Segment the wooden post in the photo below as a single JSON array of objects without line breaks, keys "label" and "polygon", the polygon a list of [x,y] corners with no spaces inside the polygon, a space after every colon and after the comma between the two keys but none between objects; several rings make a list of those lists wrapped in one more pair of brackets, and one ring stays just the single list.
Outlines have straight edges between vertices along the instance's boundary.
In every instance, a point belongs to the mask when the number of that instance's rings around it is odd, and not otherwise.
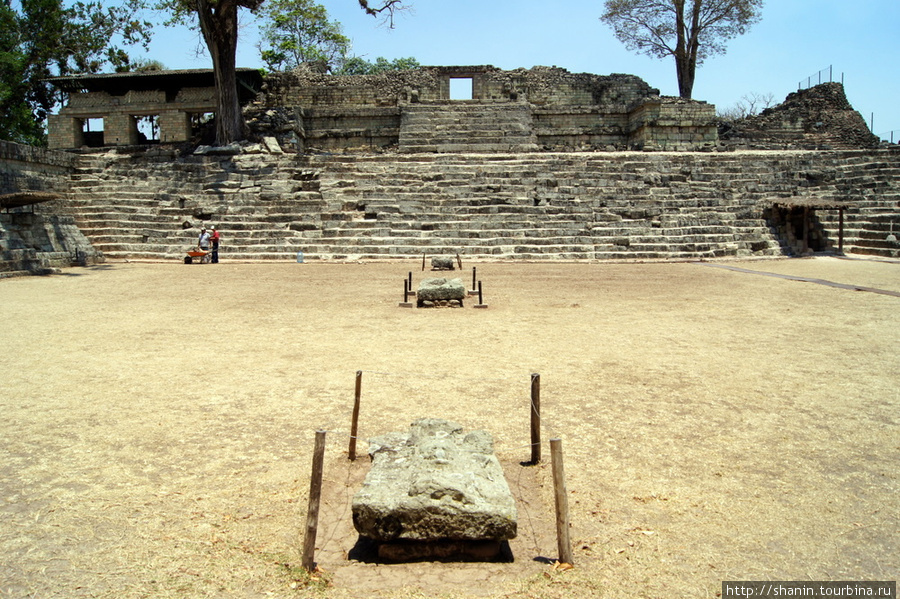
[{"label": "wooden post", "polygon": [[405,279],[404,280],[404,288],[403,299],[403,303],[408,303],[409,281]]},{"label": "wooden post", "polygon": [[538,464],[541,459],[540,408],[540,374],[534,372],[531,376],[531,457],[530,464]]},{"label": "wooden post", "polygon": [[360,370],[356,372],[355,395],[355,399],[352,417],[349,447],[349,459],[353,462],[356,458],[356,445],[358,429],[358,421],[360,408],[361,390],[361,384],[363,372]]},{"label": "wooden post", "polygon": [[482,281],[478,281],[478,299],[479,297],[478,303],[483,305]]},{"label": "wooden post", "polygon": [[427,254],[423,253],[422,264],[422,271],[426,270],[425,269],[426,259],[426,255]]},{"label": "wooden post", "polygon": [[408,288],[410,292],[412,292],[413,280],[413,278],[412,271],[409,271],[408,276]]},{"label": "wooden post", "polygon": [[805,255],[809,248],[809,208],[804,205],[803,212],[803,243],[802,250]]},{"label": "wooden post", "polygon": [[301,566],[311,573],[315,568],[315,548],[322,483],[325,445],[325,431],[316,431],[315,445],[313,457],[306,530],[304,541]]},{"label": "wooden post", "polygon": [[471,290],[472,288],[472,290],[476,289],[476,267],[473,267],[472,284]]},{"label": "wooden post", "polygon": [[840,207],[839,212],[839,253],[843,254],[844,232],[844,209]]},{"label": "wooden post", "polygon": [[560,563],[573,564],[573,559],[569,531],[569,523],[567,493],[564,474],[563,456],[561,439],[556,438],[550,440],[552,469],[554,485],[556,510],[556,520],[558,547],[558,559]]}]

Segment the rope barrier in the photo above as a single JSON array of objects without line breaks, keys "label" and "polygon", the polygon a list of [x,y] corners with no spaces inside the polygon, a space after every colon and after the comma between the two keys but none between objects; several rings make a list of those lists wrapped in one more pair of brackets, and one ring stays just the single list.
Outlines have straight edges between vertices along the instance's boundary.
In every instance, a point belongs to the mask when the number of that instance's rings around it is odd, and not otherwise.
[{"label": "rope barrier", "polygon": [[462,375],[450,374],[434,374],[434,375],[418,373],[400,373],[376,371],[364,370],[359,371],[361,372],[374,375],[385,376],[391,376],[411,378],[436,379],[452,378],[462,380],[489,382],[498,382],[515,380],[519,380],[519,377],[467,377]]}]

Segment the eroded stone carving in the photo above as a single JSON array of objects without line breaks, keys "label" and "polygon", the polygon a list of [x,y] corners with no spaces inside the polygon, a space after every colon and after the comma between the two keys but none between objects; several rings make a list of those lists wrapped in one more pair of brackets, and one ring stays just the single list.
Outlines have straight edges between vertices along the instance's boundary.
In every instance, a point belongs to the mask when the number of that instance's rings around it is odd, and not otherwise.
[{"label": "eroded stone carving", "polygon": [[427,542],[452,541],[502,541],[514,538],[517,532],[517,515],[515,503],[493,449],[493,439],[486,431],[473,431],[465,434],[460,424],[438,419],[421,419],[411,424],[409,432],[392,433],[370,440],[370,456],[373,461],[372,468],[352,502],[353,525],[361,535],[380,542],[404,540]]}]

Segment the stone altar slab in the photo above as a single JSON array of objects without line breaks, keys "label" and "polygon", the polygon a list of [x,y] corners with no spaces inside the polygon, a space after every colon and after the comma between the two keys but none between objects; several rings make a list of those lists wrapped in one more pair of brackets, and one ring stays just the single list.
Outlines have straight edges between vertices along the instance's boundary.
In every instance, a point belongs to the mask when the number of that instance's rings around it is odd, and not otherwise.
[{"label": "stone altar slab", "polygon": [[421,419],[411,424],[409,432],[398,432],[371,439],[369,453],[374,463],[362,486],[352,500],[353,525],[361,535],[379,542],[402,541],[437,542],[445,541],[498,542],[515,538],[517,531],[517,514],[515,502],[493,450],[493,438],[485,431],[464,432],[460,425],[446,420]]}]

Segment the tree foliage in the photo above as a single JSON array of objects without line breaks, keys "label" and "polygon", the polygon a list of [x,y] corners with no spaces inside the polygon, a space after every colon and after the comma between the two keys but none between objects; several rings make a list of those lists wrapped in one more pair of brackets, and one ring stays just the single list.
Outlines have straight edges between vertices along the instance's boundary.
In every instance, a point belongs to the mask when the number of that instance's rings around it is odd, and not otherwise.
[{"label": "tree foliage", "polygon": [[349,53],[351,44],[350,39],[343,35],[341,26],[338,22],[329,20],[326,8],[312,0],[268,0],[261,9],[262,31],[261,55],[264,62],[273,70],[288,70],[296,67],[303,63],[315,63],[323,65],[327,70],[334,70]]},{"label": "tree foliage", "polygon": [[[212,58],[216,84],[217,99],[216,122],[216,143],[222,145],[246,139],[248,131],[241,112],[237,91],[236,68],[236,53],[238,38],[238,15],[241,8],[256,12],[263,4],[263,0],[159,0],[158,7],[171,13],[172,18],[169,22],[193,24],[199,27]],[[360,7],[369,14],[381,18],[392,26],[394,13],[404,9],[404,0],[378,0],[373,5],[367,0],[358,0]]]},{"label": "tree foliage", "polygon": [[670,56],[675,58],[680,97],[691,98],[696,69],[707,57],[725,53],[727,41],[744,33],[761,18],[762,0],[605,0],[605,9],[601,20],[612,27],[617,37],[628,49],[659,58]]},{"label": "tree foliage", "polygon": [[22,0],[13,5],[10,0],[0,0],[0,115],[0,138],[22,143],[41,144],[45,142],[44,122],[51,109],[62,100],[58,91],[45,80],[50,77],[84,73],[96,73],[108,67],[118,71],[129,70],[132,61],[122,46],[139,44],[146,47],[150,39],[151,24],[138,18],[141,8],[140,0],[126,0],[111,6],[104,6],[99,1],[75,2],[67,6],[60,0]]},{"label": "tree foliage", "polygon": [[383,57],[378,57],[373,63],[361,57],[356,56],[345,59],[335,73],[339,75],[368,75],[391,71],[406,70],[418,68],[422,65],[413,57],[389,60]]}]

